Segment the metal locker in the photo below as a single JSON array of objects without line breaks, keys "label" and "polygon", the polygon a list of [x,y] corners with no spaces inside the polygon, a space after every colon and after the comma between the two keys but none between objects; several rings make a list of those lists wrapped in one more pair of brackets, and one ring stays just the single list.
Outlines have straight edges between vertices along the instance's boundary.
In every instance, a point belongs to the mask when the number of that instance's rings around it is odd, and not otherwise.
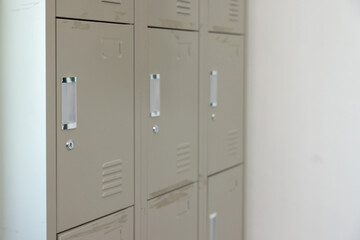
[{"label": "metal locker", "polygon": [[134,0],[56,0],[56,16],[59,17],[79,19],[105,21],[113,22],[134,23]]},{"label": "metal locker", "polygon": [[134,240],[133,227],[133,208],[129,208],[118,213],[113,214],[96,221],[92,222],[77,228],[68,231],[58,235],[58,240]]},{"label": "metal locker", "polygon": [[217,174],[209,178],[208,187],[208,232],[210,240],[222,240],[233,239],[242,240],[243,205],[243,166],[241,165],[229,170]]},{"label": "metal locker", "polygon": [[208,140],[207,146],[208,152],[208,175],[212,174],[240,163],[243,161],[243,128],[244,68],[244,41],[243,37],[230,35],[218,34],[208,34],[208,41],[209,46],[207,55],[209,64],[208,73],[209,98],[208,107],[208,122],[207,126]]},{"label": "metal locker", "polygon": [[239,34],[244,33],[245,25],[245,0],[209,0],[209,31],[217,32],[230,33],[237,33]]},{"label": "metal locker", "polygon": [[129,25],[110,24],[64,20],[57,20],[57,216],[58,232],[68,229],[127,207],[133,204],[134,182],[134,143],[133,128],[134,124],[133,53],[133,27]]},{"label": "metal locker", "polygon": [[156,198],[148,202],[148,240],[169,240],[167,239],[176,240],[197,240],[197,188],[197,184],[192,184],[180,189]]},{"label": "metal locker", "polygon": [[149,15],[148,20],[148,25],[153,26],[171,28],[181,29],[198,30],[199,27],[198,20],[199,0],[148,0],[148,11]]},{"label": "metal locker", "polygon": [[148,199],[155,197],[190,183],[197,181],[198,163],[198,136],[198,57],[198,38],[197,33],[184,31],[179,31],[156,29],[148,29],[149,43],[148,65],[149,73],[148,77],[150,94],[147,130],[148,184]]}]

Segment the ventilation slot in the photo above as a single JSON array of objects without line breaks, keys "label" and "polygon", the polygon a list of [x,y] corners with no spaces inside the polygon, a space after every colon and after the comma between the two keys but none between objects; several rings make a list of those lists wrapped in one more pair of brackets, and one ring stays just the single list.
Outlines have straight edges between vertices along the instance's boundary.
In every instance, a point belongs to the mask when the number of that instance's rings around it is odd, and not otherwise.
[{"label": "ventilation slot", "polygon": [[183,143],[185,144],[180,144],[177,148],[177,172],[178,174],[189,171],[191,166],[191,161],[190,163],[191,155],[191,147],[190,143]]},{"label": "ventilation slot", "polygon": [[182,15],[190,16],[191,14],[191,1],[189,0],[177,0],[176,11],[177,14]]},{"label": "ventilation slot", "polygon": [[237,154],[238,152],[239,139],[239,135],[238,130],[233,130],[228,132],[228,142],[227,140],[228,148],[228,155],[232,156]]},{"label": "ventilation slot", "polygon": [[102,169],[102,197],[104,198],[115,195],[116,194],[120,194],[122,191],[122,183],[123,179],[122,172],[123,168],[122,164],[122,160],[115,160],[103,164]]},{"label": "ventilation slot", "polygon": [[239,0],[229,0],[229,21],[234,22],[239,22],[240,14],[239,10],[240,8]]}]

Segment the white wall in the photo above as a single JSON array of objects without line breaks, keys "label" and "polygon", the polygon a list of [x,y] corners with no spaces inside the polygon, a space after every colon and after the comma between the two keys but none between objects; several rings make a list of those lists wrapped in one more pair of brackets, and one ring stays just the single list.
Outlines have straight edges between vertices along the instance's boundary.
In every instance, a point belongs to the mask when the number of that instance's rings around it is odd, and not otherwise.
[{"label": "white wall", "polygon": [[45,94],[45,0],[0,0],[0,240],[46,240],[46,155]]},{"label": "white wall", "polygon": [[246,216],[246,240],[360,240],[360,0],[248,0],[248,33],[247,139]]}]

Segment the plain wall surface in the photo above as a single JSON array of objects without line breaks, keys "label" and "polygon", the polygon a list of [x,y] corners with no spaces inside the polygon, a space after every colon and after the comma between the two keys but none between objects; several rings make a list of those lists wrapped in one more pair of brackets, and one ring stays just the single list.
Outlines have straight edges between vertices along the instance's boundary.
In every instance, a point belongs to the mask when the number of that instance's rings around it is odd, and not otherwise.
[{"label": "plain wall surface", "polygon": [[360,0],[248,0],[248,60],[247,97],[246,210],[246,240],[360,240]]},{"label": "plain wall surface", "polygon": [[46,240],[46,234],[46,114],[45,103],[46,99],[45,88],[45,0],[0,0],[0,240]]}]

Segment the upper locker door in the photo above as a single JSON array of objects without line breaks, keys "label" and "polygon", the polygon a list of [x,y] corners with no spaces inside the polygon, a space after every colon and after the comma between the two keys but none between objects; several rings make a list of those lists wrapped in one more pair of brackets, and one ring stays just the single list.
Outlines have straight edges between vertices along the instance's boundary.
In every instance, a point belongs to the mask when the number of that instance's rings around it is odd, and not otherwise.
[{"label": "upper locker door", "polygon": [[198,18],[199,0],[148,0],[147,2],[149,11],[148,24],[150,26],[154,26],[168,28],[185,29],[194,30],[198,30],[199,26],[198,22]]},{"label": "upper locker door", "polygon": [[243,37],[237,36],[218,34],[209,34],[208,63],[209,61],[208,78],[208,90],[209,94],[208,117],[208,126],[208,143],[207,147],[208,151],[208,173],[212,174],[235,165],[243,161],[243,120],[244,78]]},{"label": "upper locker door", "polygon": [[146,131],[148,143],[147,145],[148,157],[148,188],[149,198],[152,198],[184,185],[197,181],[198,137],[198,65],[198,38],[197,33],[191,32],[154,29],[148,29],[149,43],[148,65],[149,73],[149,87],[150,93],[148,119],[148,128]]},{"label": "upper locker door", "polygon": [[134,182],[134,145],[133,128],[134,124],[133,71],[133,27],[128,25],[109,24],[62,20],[58,20],[57,25],[57,223],[59,232],[122,209],[133,204]]},{"label": "upper locker door", "polygon": [[218,240],[227,240],[232,239],[241,240],[243,234],[242,230],[243,214],[243,166],[241,165],[210,177],[208,183],[208,229],[209,239]]},{"label": "upper locker door", "polygon": [[209,31],[228,33],[244,33],[245,25],[245,0],[209,0]]},{"label": "upper locker door", "polygon": [[134,23],[134,0],[56,0],[56,16],[59,17],[89,20],[108,21],[115,22]]}]

